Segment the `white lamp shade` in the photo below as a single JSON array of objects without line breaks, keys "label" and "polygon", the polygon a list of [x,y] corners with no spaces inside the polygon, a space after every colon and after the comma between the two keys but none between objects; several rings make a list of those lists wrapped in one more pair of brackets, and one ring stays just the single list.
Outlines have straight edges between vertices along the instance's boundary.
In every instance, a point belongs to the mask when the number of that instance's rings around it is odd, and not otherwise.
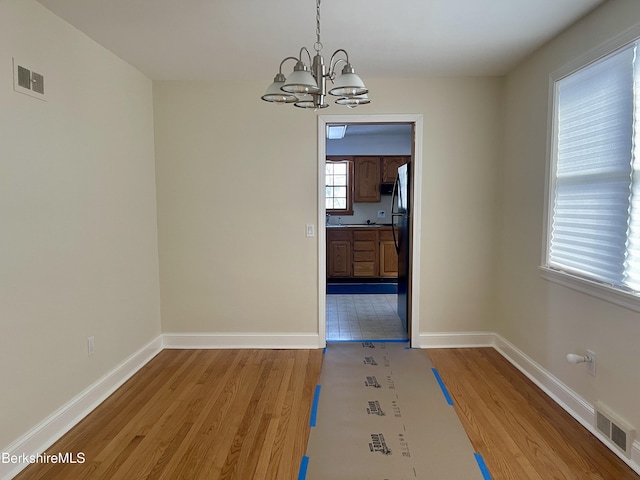
[{"label": "white lamp shade", "polygon": [[294,106],[301,108],[314,109],[328,108],[329,104],[325,103],[321,105],[316,105],[313,96],[310,94],[305,94],[300,96],[298,101],[294,103]]},{"label": "white lamp shade", "polygon": [[335,96],[348,97],[359,95],[366,94],[368,91],[363,82],[357,74],[353,73],[343,73],[338,77],[334,83],[334,85],[328,93]]},{"label": "white lamp shade", "polygon": [[274,81],[268,88],[265,93],[261,98],[265,101],[282,104],[287,103],[293,103],[298,101],[298,97],[292,94],[284,92],[281,88],[284,84],[284,80],[282,81]]},{"label": "white lamp shade", "polygon": [[359,105],[369,104],[371,101],[366,93],[361,95],[354,96],[348,97],[344,97],[337,99],[335,103],[341,105],[345,105],[350,108],[354,108]]},{"label": "white lamp shade", "polygon": [[310,72],[306,70],[294,70],[289,76],[281,87],[284,92],[293,93],[293,94],[314,93],[319,91],[319,88],[315,80]]}]

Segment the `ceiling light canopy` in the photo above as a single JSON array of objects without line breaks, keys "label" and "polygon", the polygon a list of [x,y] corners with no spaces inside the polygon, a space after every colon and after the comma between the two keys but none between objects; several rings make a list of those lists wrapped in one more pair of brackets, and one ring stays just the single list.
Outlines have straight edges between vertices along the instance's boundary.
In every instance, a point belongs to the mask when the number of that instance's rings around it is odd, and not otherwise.
[{"label": "ceiling light canopy", "polygon": [[[327,94],[339,97],[334,103],[352,108],[359,105],[371,103],[367,95],[368,91],[364,83],[356,73],[349,61],[348,53],[343,49],[336,50],[331,57],[328,70],[321,53],[323,46],[320,40],[320,0],[316,0],[316,41],[314,45],[315,55],[312,60],[309,52],[304,46],[300,50],[299,57],[286,57],[280,64],[279,71],[276,75],[273,82],[261,98],[266,101],[278,104],[292,103],[298,108],[311,108],[315,110],[328,107]],[[283,76],[282,69],[283,65],[288,59],[296,62],[292,73],[287,77]],[[341,62],[345,63],[340,75],[336,76],[336,68]],[[303,52],[306,52],[309,62],[309,67],[303,61]],[[334,84],[327,92],[327,79]]]}]

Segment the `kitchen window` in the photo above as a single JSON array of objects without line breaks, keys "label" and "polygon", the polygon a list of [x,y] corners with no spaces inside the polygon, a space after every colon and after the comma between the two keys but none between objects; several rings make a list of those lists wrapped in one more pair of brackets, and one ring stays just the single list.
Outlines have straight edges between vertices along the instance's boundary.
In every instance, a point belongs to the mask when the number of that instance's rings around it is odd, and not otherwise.
[{"label": "kitchen window", "polygon": [[327,161],[325,165],[325,175],[326,179],[325,184],[326,191],[325,196],[325,205],[327,213],[333,215],[341,214],[346,215],[353,215],[352,195],[353,187],[353,162],[349,160],[338,160],[336,161]]},{"label": "kitchen window", "polygon": [[[634,41],[564,76],[553,79],[553,115],[546,248],[546,257],[543,269],[546,278],[568,282],[570,286],[580,285],[590,293],[595,289],[615,291],[615,295],[637,296],[640,291],[640,61],[637,57],[639,42]],[[594,295],[610,299],[607,292]],[[640,303],[633,301],[635,308],[640,308]]]}]

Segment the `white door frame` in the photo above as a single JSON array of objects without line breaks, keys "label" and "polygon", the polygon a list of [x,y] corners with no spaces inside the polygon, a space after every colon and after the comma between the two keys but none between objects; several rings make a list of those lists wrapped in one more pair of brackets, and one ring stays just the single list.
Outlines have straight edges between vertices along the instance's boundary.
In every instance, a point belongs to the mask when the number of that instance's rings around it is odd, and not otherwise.
[{"label": "white door frame", "polygon": [[338,123],[343,124],[355,123],[364,124],[397,123],[414,124],[413,164],[413,188],[411,192],[412,226],[411,303],[410,307],[411,317],[411,330],[410,347],[419,347],[420,330],[419,313],[420,294],[421,200],[423,137],[423,114],[374,114],[372,115],[318,115],[318,203],[317,235],[318,241],[318,284],[319,288],[318,303],[318,340],[320,348],[324,348],[326,344],[326,231],[324,227],[326,223],[325,194],[326,124]]}]

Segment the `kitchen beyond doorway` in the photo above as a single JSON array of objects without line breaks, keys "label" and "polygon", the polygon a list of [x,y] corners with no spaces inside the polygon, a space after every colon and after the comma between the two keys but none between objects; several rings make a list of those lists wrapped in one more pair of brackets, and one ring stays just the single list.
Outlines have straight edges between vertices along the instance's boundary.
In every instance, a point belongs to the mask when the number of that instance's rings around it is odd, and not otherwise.
[{"label": "kitchen beyond doorway", "polygon": [[[381,161],[394,155],[410,159],[412,174],[410,180],[422,178],[422,148],[423,127],[422,114],[394,114],[390,115],[368,115],[318,116],[319,213],[318,221],[325,220],[325,187],[334,184],[325,182],[325,166],[331,155],[352,155],[356,157],[360,153]],[[372,249],[374,256],[381,259],[377,269],[375,261],[363,256],[370,255],[363,238],[344,239],[341,251],[337,242],[332,242],[331,259],[341,258],[350,264],[344,266],[339,262],[328,262],[328,230],[347,231],[355,227],[354,232],[364,228],[389,226],[394,219],[388,218],[395,209],[391,208],[393,202],[387,200],[384,204],[367,207],[368,203],[356,205],[365,207],[364,213],[359,219],[354,207],[353,217],[347,214],[347,218],[333,215],[326,218],[328,225],[326,229],[319,228],[320,277],[319,326],[320,346],[340,335],[347,341],[346,330],[359,332],[357,339],[366,339],[364,334],[377,333],[377,338],[381,338],[379,332],[384,331],[384,326],[378,325],[375,333],[373,326],[367,324],[352,313],[351,317],[357,324],[345,322],[347,315],[343,315],[343,324],[337,323],[334,311],[337,300],[332,299],[329,287],[337,277],[372,277],[374,281],[387,280],[387,262],[382,261],[387,255],[378,256],[383,250]],[[419,299],[410,293],[419,287],[420,229],[420,185],[413,189],[409,183],[403,190],[410,193],[406,200],[415,205],[415,219],[410,219],[405,238],[410,238],[410,245],[407,251],[406,285],[404,301],[406,315],[403,333],[387,331],[386,336],[408,338],[412,346],[419,346],[419,329],[417,320],[419,312]],[[353,126],[355,131],[372,130],[374,135],[383,134],[384,130],[409,130],[410,135],[396,144],[404,141],[404,150],[399,150],[394,146],[393,151],[383,150],[395,141],[388,138],[384,141],[373,141],[372,137],[359,136],[360,145],[352,145],[357,151],[335,151],[326,136],[327,125],[346,123],[347,131]],[[373,272],[363,269],[367,261],[373,264]],[[382,150],[364,152],[363,148],[378,148],[382,143]],[[328,267],[331,267],[331,283],[327,279]],[[382,196],[390,194],[381,188]],[[400,311],[398,303],[395,310]],[[352,250],[349,254],[349,244]],[[346,303],[346,297],[341,302]],[[355,335],[349,335],[352,340]]]}]

